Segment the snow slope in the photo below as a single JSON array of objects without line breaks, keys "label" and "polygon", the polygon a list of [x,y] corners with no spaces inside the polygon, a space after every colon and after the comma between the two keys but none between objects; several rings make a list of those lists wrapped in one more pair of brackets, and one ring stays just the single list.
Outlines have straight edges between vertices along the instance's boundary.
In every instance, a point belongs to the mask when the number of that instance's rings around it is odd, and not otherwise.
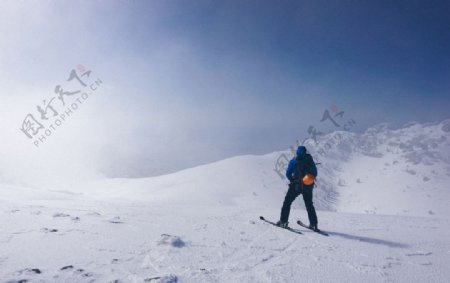
[{"label": "snow slope", "polygon": [[435,215],[448,215],[450,174],[450,119],[440,123],[423,125],[412,123],[403,129],[391,130],[384,124],[371,128],[365,133],[361,135],[339,132],[333,133],[324,139],[332,142],[337,134],[342,136],[338,144],[328,151],[324,160],[325,166],[330,165],[335,167],[330,169],[338,172],[332,180],[326,180],[338,195],[339,201],[336,206],[338,211],[379,214],[410,215],[420,216]]},{"label": "snow slope", "polygon": [[[362,134],[335,132],[321,138],[318,146],[309,140],[306,145],[320,163],[318,185],[315,189],[315,202],[318,209],[319,226],[331,234],[328,238],[298,227],[305,235],[299,235],[260,222],[259,214],[276,221],[286,190],[286,182],[273,171],[275,163],[280,154],[289,152],[277,152],[262,156],[240,156],[162,176],[142,179],[119,179],[101,180],[68,189],[52,188],[40,189],[0,185],[0,274],[1,282],[128,282],[428,282],[447,282],[450,277],[450,221],[449,212],[450,157],[449,153],[450,120],[427,125],[413,124],[397,130],[391,130],[385,125],[379,125]],[[291,226],[295,227],[294,220],[299,218],[307,222],[306,214],[300,197],[293,206],[291,213]],[[329,144],[325,154],[318,153],[325,143]]]}]

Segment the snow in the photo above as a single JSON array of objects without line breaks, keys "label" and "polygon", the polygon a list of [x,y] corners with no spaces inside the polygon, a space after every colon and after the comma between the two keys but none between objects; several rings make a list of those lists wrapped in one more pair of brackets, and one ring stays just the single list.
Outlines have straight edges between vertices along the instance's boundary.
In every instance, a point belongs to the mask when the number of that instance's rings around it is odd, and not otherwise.
[{"label": "snow", "polygon": [[393,131],[386,125],[374,127],[362,134],[337,132],[321,137],[321,141],[333,143],[324,155],[317,153],[318,147],[310,140],[306,145],[319,164],[318,185],[315,189],[315,204],[318,209],[319,227],[330,234],[328,238],[295,225],[295,218],[308,223],[301,197],[295,201],[291,212],[290,225],[304,232],[302,236],[259,221],[260,214],[271,220],[277,221],[287,185],[273,170],[278,156],[290,152],[276,152],[261,156],[240,156],[158,177],[135,179],[103,179],[66,188],[32,188],[4,184],[0,186],[0,274],[0,282],[120,282],[447,282],[450,277],[450,205],[450,181],[450,120],[439,123],[409,125]]}]

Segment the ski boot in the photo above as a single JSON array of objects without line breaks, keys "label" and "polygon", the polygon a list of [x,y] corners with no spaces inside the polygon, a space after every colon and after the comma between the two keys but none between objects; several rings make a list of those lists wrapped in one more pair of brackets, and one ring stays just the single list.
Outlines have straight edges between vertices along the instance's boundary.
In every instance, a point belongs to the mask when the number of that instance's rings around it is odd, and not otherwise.
[{"label": "ski boot", "polygon": [[288,222],[283,222],[280,220],[275,224],[278,226],[282,228],[288,228]]},{"label": "ski boot", "polygon": [[318,228],[317,224],[310,224],[309,227],[310,229],[316,232],[320,232],[320,230]]}]

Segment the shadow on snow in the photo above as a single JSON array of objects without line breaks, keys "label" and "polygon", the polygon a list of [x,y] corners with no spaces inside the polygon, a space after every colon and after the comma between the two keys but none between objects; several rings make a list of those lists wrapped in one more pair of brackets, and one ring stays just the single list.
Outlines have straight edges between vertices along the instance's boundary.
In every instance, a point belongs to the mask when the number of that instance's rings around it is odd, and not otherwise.
[{"label": "shadow on snow", "polygon": [[362,242],[387,246],[393,248],[407,248],[410,246],[409,245],[401,243],[390,241],[379,239],[367,237],[359,236],[352,235],[338,232],[329,232],[327,231],[328,234],[332,236],[338,236],[346,239],[355,240]]}]

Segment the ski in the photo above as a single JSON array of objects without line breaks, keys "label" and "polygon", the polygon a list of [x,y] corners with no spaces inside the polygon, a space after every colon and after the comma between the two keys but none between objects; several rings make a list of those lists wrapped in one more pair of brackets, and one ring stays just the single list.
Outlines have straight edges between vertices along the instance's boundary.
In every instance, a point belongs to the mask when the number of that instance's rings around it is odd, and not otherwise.
[{"label": "ski", "polygon": [[315,230],[306,225],[302,222],[299,220],[298,219],[297,224],[312,231],[322,235],[325,236],[329,236],[329,234],[327,234],[327,233],[320,230],[319,229]]},{"label": "ski", "polygon": [[300,234],[304,234],[300,231],[290,227],[284,228],[279,226],[275,223],[271,221],[267,220],[262,216],[260,216],[260,219],[265,222],[272,225],[276,226],[276,227],[290,231],[294,233]]}]

